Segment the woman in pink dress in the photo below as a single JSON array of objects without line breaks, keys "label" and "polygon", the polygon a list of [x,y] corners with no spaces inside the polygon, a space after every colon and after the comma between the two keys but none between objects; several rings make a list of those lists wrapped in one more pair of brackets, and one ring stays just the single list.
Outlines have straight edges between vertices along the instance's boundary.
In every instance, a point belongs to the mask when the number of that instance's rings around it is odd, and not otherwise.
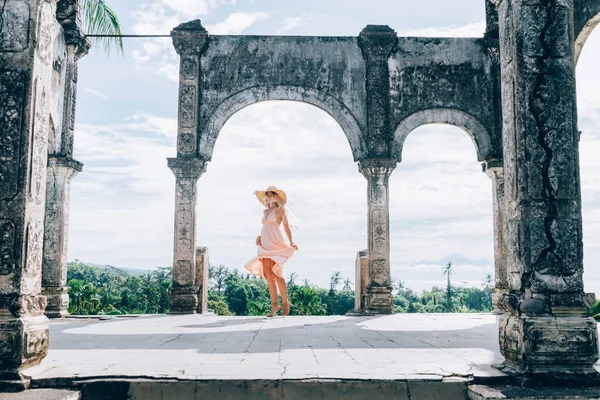
[{"label": "woman in pink dress", "polygon": [[[290,226],[290,213],[286,206],[287,198],[285,192],[271,185],[264,191],[255,191],[254,193],[260,202],[266,207],[262,220],[263,227],[260,236],[256,238],[257,256],[246,263],[245,268],[253,274],[262,277],[267,281],[271,302],[271,312],[266,316],[273,317],[279,310],[277,287],[282,297],[283,316],[289,315],[290,305],[288,297],[286,283],[283,277],[283,266],[298,247],[293,243]],[[280,229],[282,223],[289,242],[286,243]]]}]

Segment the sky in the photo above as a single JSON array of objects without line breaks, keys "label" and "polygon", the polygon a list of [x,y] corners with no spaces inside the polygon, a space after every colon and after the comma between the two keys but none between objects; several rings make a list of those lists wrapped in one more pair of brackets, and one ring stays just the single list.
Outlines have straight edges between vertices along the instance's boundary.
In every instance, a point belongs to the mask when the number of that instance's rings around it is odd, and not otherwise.
[{"label": "sky", "polygon": [[[126,39],[124,56],[94,50],[80,61],[74,157],[86,165],[72,183],[69,247],[69,259],[129,268],[148,269],[172,265],[173,243],[174,179],[165,159],[176,155],[177,78],[178,60],[169,38]],[[284,275],[294,274],[326,288],[334,270],[353,281],[356,252],[367,247],[366,181],[353,161],[349,145],[339,125],[325,112],[308,104],[279,101],[258,103],[238,111],[223,127],[207,170],[198,182],[197,245],[208,247],[211,264],[241,269],[246,261],[256,255],[255,238],[260,232],[261,207],[251,193],[273,184],[285,190],[300,227],[292,232],[299,249],[285,266]],[[485,273],[493,273],[493,247],[491,181],[481,170],[471,138],[459,128],[443,125],[426,125],[410,133],[403,151],[403,160],[390,177],[391,274],[416,291],[444,285],[443,264],[455,263],[454,284],[480,287]],[[387,24],[402,36],[482,36],[485,27],[484,0],[379,0],[375,3],[355,0],[302,1],[252,0],[110,0],[128,34],[168,34],[177,24],[199,18],[211,34],[356,36],[367,24]],[[582,187],[584,226],[585,291],[600,293],[600,199],[600,98],[600,83],[596,71],[600,58],[600,33],[594,32],[585,45],[577,67]]]}]

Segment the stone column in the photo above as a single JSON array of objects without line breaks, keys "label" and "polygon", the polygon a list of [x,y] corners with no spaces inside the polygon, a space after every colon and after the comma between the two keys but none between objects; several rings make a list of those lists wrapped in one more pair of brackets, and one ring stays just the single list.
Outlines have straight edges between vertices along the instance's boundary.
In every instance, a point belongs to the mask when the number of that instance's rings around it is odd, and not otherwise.
[{"label": "stone column", "polygon": [[197,312],[202,314],[207,313],[208,309],[207,307],[209,278],[209,259],[207,247],[196,247],[196,258],[195,262],[196,266],[196,285],[198,288],[198,303]]},{"label": "stone column", "polygon": [[366,159],[359,162],[359,169],[368,181],[368,248],[367,253],[369,266],[368,271],[368,277],[365,297],[363,301],[363,311],[367,313],[388,314],[392,312],[393,306],[393,301],[390,268],[389,206],[388,182],[389,177],[396,166],[396,161],[391,159]]},{"label": "stone column", "polygon": [[55,1],[29,0],[16,0],[3,3],[0,21],[0,235],[0,338],[0,391],[24,389],[29,380],[20,373],[22,369],[38,364],[47,355],[48,343],[48,321],[44,314],[46,299],[41,293],[41,277],[48,146],[49,132],[52,126],[50,111],[57,98],[52,86],[53,62],[53,45],[57,29]]},{"label": "stone column", "polygon": [[199,19],[178,25],[171,33],[174,48],[180,56],[179,95],[178,131],[177,150],[178,157],[195,157],[198,153],[199,123],[198,119],[200,102],[200,70],[201,66],[200,57],[208,42],[208,33],[202,26]]},{"label": "stone column", "polygon": [[366,293],[368,278],[369,275],[368,250],[364,250],[357,252],[355,263],[355,302],[354,313],[361,313],[364,309],[364,301]]},{"label": "stone column", "polygon": [[67,263],[70,193],[71,181],[74,176],[82,170],[82,164],[75,160],[58,156],[50,156],[48,162],[46,201],[43,260],[42,265],[42,290],[47,299],[46,316],[50,318],[56,318],[63,317],[68,314],[69,299],[67,281]]},{"label": "stone column", "polygon": [[367,144],[369,152],[372,156],[383,157],[389,157],[390,149],[390,140],[392,136],[392,130],[390,126],[390,76],[388,62],[390,54],[397,44],[397,33],[388,26],[368,25],[360,34],[358,40],[366,65],[367,121],[368,125],[367,134]]},{"label": "stone column", "polygon": [[57,4],[57,19],[64,29],[66,46],[66,56],[61,68],[64,68],[64,96],[62,104],[62,126],[50,140],[47,184],[44,240],[44,252],[42,266],[42,291],[47,299],[46,316],[52,318],[63,317],[68,314],[69,299],[67,281],[67,266],[69,223],[69,213],[71,180],[82,170],[83,164],[73,159],[75,112],[77,89],[77,61],[89,51],[90,45],[81,31],[80,8],[82,3],[78,0],[60,0]]},{"label": "stone column", "polygon": [[198,305],[198,289],[196,285],[195,244],[196,228],[196,206],[197,194],[196,187],[198,179],[205,172],[206,164],[202,159],[185,159],[169,158],[168,165],[175,175],[176,180],[174,239],[173,274],[173,284],[170,303],[171,313],[180,314],[191,314],[196,313]]},{"label": "stone column", "polygon": [[540,382],[556,383],[565,380],[596,381],[598,376],[593,366],[598,359],[598,341],[596,322],[587,314],[594,297],[583,292],[582,228],[573,34],[572,18],[573,0],[499,0],[500,49],[501,53],[505,214],[506,233],[505,256],[509,291],[499,302],[504,312],[500,318],[500,349],[505,358],[503,370]]},{"label": "stone column", "polygon": [[508,283],[505,256],[505,217],[504,194],[504,178],[502,160],[491,160],[485,162],[482,166],[484,171],[492,181],[493,224],[494,244],[494,276],[495,280],[494,287],[494,292],[492,298],[495,312],[501,312],[497,302],[504,294],[508,293]]}]

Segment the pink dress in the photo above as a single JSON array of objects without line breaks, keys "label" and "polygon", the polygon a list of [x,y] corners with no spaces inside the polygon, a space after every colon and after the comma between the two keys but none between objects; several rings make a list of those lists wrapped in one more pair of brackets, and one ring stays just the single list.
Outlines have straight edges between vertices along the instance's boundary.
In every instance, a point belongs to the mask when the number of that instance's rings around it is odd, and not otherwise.
[{"label": "pink dress", "polygon": [[257,246],[257,257],[250,260],[245,264],[245,268],[253,274],[264,278],[262,259],[268,258],[274,261],[273,271],[276,276],[283,278],[283,266],[292,255],[295,249],[285,242],[284,237],[280,229],[280,225],[277,221],[276,213],[272,210],[267,217],[263,216],[262,221],[263,226],[261,233],[261,246]]}]

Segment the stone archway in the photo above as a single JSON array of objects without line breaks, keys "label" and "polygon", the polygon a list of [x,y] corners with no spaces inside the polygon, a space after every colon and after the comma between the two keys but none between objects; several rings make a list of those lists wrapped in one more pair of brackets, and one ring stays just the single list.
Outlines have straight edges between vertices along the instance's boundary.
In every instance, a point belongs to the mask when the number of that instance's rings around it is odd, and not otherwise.
[{"label": "stone archway", "polygon": [[278,86],[274,87],[262,86],[243,90],[229,97],[217,106],[211,117],[206,122],[203,135],[200,139],[199,150],[199,155],[206,160],[210,160],[220,131],[229,118],[238,111],[245,107],[259,102],[273,100],[285,100],[301,102],[313,105],[328,113],[340,125],[348,140],[355,162],[367,156],[366,144],[362,134],[363,130],[349,110],[339,101],[329,95],[310,88],[305,88],[294,86]]},{"label": "stone archway", "polygon": [[575,54],[575,62],[577,63],[580,54],[586,41],[594,29],[600,22],[600,0],[574,0],[574,22],[575,44],[574,50]]},{"label": "stone archway", "polygon": [[484,125],[478,119],[463,111],[455,109],[434,108],[419,111],[414,113],[402,120],[395,130],[392,148],[392,155],[398,162],[402,162],[402,152],[405,140],[412,131],[422,125],[436,123],[453,125],[458,127],[465,131],[473,141],[476,149],[477,158],[480,162],[493,159],[495,151],[491,137]]}]

